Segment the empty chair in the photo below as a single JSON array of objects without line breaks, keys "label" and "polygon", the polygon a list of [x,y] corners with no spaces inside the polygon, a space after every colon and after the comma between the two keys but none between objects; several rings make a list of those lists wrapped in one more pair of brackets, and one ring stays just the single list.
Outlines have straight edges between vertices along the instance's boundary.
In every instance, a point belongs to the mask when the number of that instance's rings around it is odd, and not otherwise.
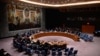
[{"label": "empty chair", "polygon": [[85,35],[83,39],[85,41],[89,41],[88,35]]},{"label": "empty chair", "polygon": [[80,35],[80,38],[83,38],[84,34],[82,33],[80,33],[79,37]]},{"label": "empty chair", "polygon": [[89,41],[93,42],[91,41],[93,41],[93,36],[89,36]]},{"label": "empty chair", "polygon": [[83,38],[85,39],[83,40],[87,42],[89,40],[87,38]]}]

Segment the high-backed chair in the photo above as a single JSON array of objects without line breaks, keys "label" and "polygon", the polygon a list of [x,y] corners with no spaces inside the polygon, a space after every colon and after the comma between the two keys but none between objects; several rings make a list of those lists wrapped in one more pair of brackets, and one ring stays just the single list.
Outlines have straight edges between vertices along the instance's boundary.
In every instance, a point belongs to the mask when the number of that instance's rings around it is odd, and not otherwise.
[{"label": "high-backed chair", "polygon": [[93,42],[91,41],[93,41],[93,36],[89,36],[89,41]]},{"label": "high-backed chair", "polygon": [[65,51],[64,55],[68,55],[69,48],[66,48]]},{"label": "high-backed chair", "polygon": [[72,47],[68,50],[71,51],[73,52],[74,48]]},{"label": "high-backed chair", "polygon": [[26,52],[27,54],[32,55],[34,53],[33,50],[33,49],[27,47]]},{"label": "high-backed chair", "polygon": [[78,52],[78,50],[74,50],[73,55],[74,56],[76,56]]},{"label": "high-backed chair", "polygon": [[71,47],[68,52],[68,56],[72,55],[74,49],[75,48]]},{"label": "high-backed chair", "polygon": [[52,51],[52,56],[56,56],[56,51]]},{"label": "high-backed chair", "polygon": [[66,56],[68,56],[72,55],[72,51],[68,51],[68,55]]},{"label": "high-backed chair", "polygon": [[62,56],[62,51],[58,51],[58,52],[57,56]]}]

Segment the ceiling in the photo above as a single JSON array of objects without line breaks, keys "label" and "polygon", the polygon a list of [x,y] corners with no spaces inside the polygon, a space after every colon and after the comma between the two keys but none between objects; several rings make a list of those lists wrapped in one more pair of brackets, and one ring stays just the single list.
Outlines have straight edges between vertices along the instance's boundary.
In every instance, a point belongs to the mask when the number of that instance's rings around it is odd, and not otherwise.
[{"label": "ceiling", "polygon": [[12,3],[10,2],[13,1],[16,3],[17,2],[27,3],[39,6],[46,7],[74,7],[74,6],[78,7],[82,6],[82,7],[95,6],[100,6],[100,0],[0,0],[0,2],[8,3]]},{"label": "ceiling", "polygon": [[40,6],[51,7],[66,7],[73,6],[86,5],[96,4],[100,4],[100,0],[19,0],[19,1],[28,3]]}]

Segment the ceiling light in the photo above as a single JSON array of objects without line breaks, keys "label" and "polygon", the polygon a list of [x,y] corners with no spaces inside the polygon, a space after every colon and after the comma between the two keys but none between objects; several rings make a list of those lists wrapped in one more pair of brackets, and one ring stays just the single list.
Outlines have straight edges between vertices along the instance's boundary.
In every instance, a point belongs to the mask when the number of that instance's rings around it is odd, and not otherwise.
[{"label": "ceiling light", "polygon": [[95,4],[100,3],[100,1],[93,1],[81,2],[73,3],[61,4],[50,4],[38,2],[26,0],[18,0],[20,1],[32,4],[42,6],[55,7],[59,7],[72,6],[85,5],[91,4]]}]

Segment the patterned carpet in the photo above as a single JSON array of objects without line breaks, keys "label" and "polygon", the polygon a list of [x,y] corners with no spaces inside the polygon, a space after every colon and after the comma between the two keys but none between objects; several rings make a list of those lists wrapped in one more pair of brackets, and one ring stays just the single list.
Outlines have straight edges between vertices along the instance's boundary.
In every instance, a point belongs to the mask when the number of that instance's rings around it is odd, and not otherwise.
[{"label": "patterned carpet", "polygon": [[[67,45],[70,49],[70,47],[74,47],[74,49],[78,50],[78,52],[77,56],[100,56],[100,37],[94,37],[94,38],[93,42],[86,42],[81,39],[80,38],[80,42],[76,42],[73,40],[69,38],[61,36],[45,36],[38,39],[46,41],[54,41],[52,40],[60,41],[67,41],[65,42],[69,45]],[[11,36],[10,38],[0,39],[0,49],[3,48],[9,53],[13,56],[29,56],[23,53],[26,53],[24,52],[18,52],[14,47],[13,49],[12,43],[12,39],[13,39]],[[31,56],[38,56],[35,54],[33,55]],[[52,56],[50,55],[49,55],[47,56]],[[63,54],[62,56],[64,56]]]}]

